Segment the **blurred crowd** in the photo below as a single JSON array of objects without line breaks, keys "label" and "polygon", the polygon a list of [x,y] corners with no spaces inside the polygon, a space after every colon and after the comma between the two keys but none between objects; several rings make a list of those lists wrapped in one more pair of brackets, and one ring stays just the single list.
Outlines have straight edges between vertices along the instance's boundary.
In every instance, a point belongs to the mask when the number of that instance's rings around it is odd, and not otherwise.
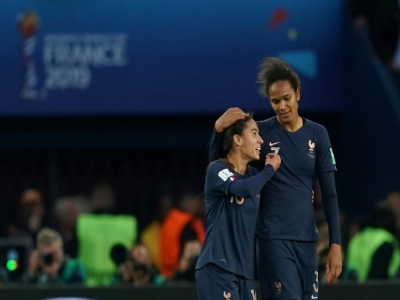
[{"label": "blurred crowd", "polygon": [[89,286],[127,284],[136,286],[146,284],[168,284],[172,282],[195,282],[195,266],[205,235],[205,210],[203,197],[190,192],[183,192],[177,200],[170,195],[163,195],[156,201],[158,205],[154,209],[155,218],[140,231],[136,216],[115,212],[116,197],[113,188],[109,183],[100,182],[94,186],[88,196],[66,196],[56,200],[51,210],[45,205],[44,196],[40,190],[32,188],[22,192],[17,217],[10,220],[6,227],[6,235],[0,239],[0,278],[2,284],[25,283],[40,285],[53,284],[80,284]]},{"label": "blurred crowd", "polygon": [[[21,283],[38,285],[61,284],[78,284],[87,286],[112,285],[128,285],[137,286],[150,284],[165,285],[178,282],[182,283],[195,282],[195,267],[205,235],[205,205],[202,196],[190,192],[182,193],[178,200],[167,194],[160,196],[154,209],[154,219],[139,232],[136,216],[114,213],[116,198],[112,187],[106,183],[97,183],[88,196],[71,196],[59,198],[54,204],[51,211],[44,204],[42,191],[35,189],[27,189],[21,193],[19,215],[7,225],[7,236],[0,239],[0,278],[3,285]],[[341,219],[344,266],[340,281],[362,281],[372,279],[400,278],[400,251],[398,241],[400,237],[400,192],[389,192],[385,199],[378,201],[370,216],[348,216],[341,212]],[[318,242],[318,252],[320,283],[325,281],[324,274],[325,264],[329,250],[329,231],[323,210],[323,202],[320,191],[316,188],[314,200],[315,214],[320,238]]]},{"label": "blurred crowd", "polygon": [[399,45],[400,23],[400,5],[398,0],[387,0],[383,1],[373,0],[349,0],[350,11],[354,21],[354,27],[356,32],[368,35],[369,44],[376,58],[382,62],[392,74],[398,85],[400,86],[400,49]]},{"label": "blurred crowd", "polygon": [[[386,279],[400,278],[400,250],[399,246],[400,232],[400,192],[394,191],[387,194],[386,198],[378,201],[369,216],[359,216],[355,215],[350,217],[341,211],[340,213],[342,244],[343,270],[338,282],[350,281],[354,281],[362,282],[366,280]],[[319,240],[317,246],[320,282],[326,282],[325,273],[325,266],[329,250],[329,229],[323,211],[323,202],[321,197],[316,191],[316,196],[314,201],[315,213],[319,235]]]}]

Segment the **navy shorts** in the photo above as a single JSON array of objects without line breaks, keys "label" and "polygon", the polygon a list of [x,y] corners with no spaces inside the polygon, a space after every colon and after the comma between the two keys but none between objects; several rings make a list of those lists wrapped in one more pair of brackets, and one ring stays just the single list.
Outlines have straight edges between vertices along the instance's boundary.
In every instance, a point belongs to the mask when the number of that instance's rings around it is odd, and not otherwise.
[{"label": "navy shorts", "polygon": [[199,300],[256,300],[256,292],[253,280],[246,279],[246,277],[238,276],[225,270],[213,263],[209,263],[200,269],[196,271],[196,282]]},{"label": "navy shorts", "polygon": [[309,300],[318,299],[318,270],[316,248],[316,242],[310,242],[283,240],[264,240],[258,239],[258,251],[257,255],[258,259],[258,273],[261,290],[262,300],[271,299],[286,299]]}]

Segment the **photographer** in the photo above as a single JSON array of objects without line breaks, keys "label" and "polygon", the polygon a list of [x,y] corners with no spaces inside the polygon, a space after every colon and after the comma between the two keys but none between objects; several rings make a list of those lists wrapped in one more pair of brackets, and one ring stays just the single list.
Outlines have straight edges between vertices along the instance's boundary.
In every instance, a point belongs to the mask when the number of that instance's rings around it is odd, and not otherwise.
[{"label": "photographer", "polygon": [[188,240],[184,245],[183,251],[181,256],[179,260],[179,268],[169,279],[168,283],[177,282],[196,282],[196,273],[195,269],[198,258],[200,254],[202,245],[198,240]]},{"label": "photographer", "polygon": [[133,247],[128,255],[128,259],[121,265],[120,272],[120,279],[122,283],[128,284],[132,284],[135,286],[150,284],[160,284],[164,282],[163,276],[159,275],[157,270],[154,265],[151,259],[147,248],[143,245],[138,244]]},{"label": "photographer", "polygon": [[37,249],[32,252],[29,259],[29,267],[26,281],[29,283],[44,284],[84,284],[85,282],[86,276],[84,268],[78,261],[69,258],[64,255],[62,238],[58,232],[49,228],[43,228],[38,233],[36,240]]}]

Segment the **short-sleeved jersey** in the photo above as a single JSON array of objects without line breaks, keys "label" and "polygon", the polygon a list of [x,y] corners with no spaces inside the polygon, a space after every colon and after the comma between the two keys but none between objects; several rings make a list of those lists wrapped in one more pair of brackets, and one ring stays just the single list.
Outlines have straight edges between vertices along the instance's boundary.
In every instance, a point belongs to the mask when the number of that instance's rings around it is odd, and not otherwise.
[{"label": "short-sleeved jersey", "polygon": [[260,200],[259,191],[246,198],[240,198],[229,194],[229,186],[233,180],[240,179],[245,179],[259,173],[255,168],[248,166],[244,176],[234,172],[230,166],[221,161],[216,161],[211,163],[207,171],[205,182],[205,193],[206,215],[207,227],[205,240],[195,269],[199,269],[209,263],[213,263],[219,266],[225,270],[244,277],[248,279],[253,279],[254,275],[254,243],[256,228],[256,220],[258,215]]},{"label": "short-sleeved jersey", "polygon": [[309,120],[305,119],[302,127],[294,132],[290,132],[280,125],[276,117],[258,122],[260,136],[264,141],[261,152],[261,157],[265,157],[269,153],[278,153],[281,158],[281,166],[267,183],[261,193],[260,213],[258,222],[257,235],[264,239],[282,239],[304,241],[316,241],[318,238],[312,201],[312,192],[314,179],[317,174],[336,170],[336,165],[327,131],[324,127]]}]

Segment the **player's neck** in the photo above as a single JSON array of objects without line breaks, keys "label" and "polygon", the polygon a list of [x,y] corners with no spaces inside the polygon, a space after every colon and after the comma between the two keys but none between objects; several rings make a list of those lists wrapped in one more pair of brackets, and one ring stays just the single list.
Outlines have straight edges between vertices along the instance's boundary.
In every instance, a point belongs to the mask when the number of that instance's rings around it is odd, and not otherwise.
[{"label": "player's neck", "polygon": [[232,166],[235,172],[239,173],[239,174],[243,175],[245,174],[248,162],[245,161],[239,154],[240,153],[232,153],[227,159],[228,161]]},{"label": "player's neck", "polygon": [[285,123],[280,121],[278,117],[278,121],[287,131],[291,132],[294,132],[301,128],[303,125],[303,119],[297,114],[290,123]]}]

